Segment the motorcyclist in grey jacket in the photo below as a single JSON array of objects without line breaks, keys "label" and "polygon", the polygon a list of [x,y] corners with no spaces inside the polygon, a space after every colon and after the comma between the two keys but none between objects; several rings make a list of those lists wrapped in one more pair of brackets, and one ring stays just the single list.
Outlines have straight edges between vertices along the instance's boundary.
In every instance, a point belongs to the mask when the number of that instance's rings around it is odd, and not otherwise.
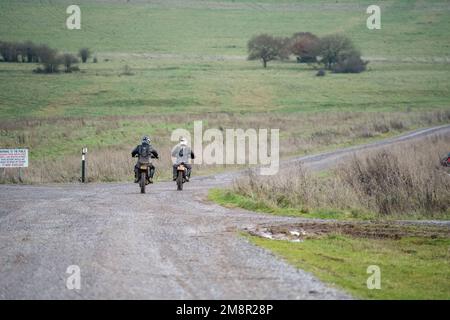
[{"label": "motorcyclist in grey jacket", "polygon": [[131,153],[132,157],[138,157],[138,160],[134,168],[135,176],[135,183],[139,182],[139,167],[141,164],[145,164],[149,163],[149,170],[148,179],[150,183],[153,183],[153,177],[155,172],[155,168],[151,162],[151,158],[159,159],[158,152],[154,149],[148,136],[144,136],[141,144],[136,147]]},{"label": "motorcyclist in grey jacket", "polygon": [[190,147],[187,145],[187,141],[185,138],[181,137],[178,144],[172,149],[173,167],[173,179],[175,182],[177,175],[177,166],[183,162],[187,170],[186,177],[186,181],[189,181],[192,169],[190,162],[190,160],[195,158],[194,154]]}]

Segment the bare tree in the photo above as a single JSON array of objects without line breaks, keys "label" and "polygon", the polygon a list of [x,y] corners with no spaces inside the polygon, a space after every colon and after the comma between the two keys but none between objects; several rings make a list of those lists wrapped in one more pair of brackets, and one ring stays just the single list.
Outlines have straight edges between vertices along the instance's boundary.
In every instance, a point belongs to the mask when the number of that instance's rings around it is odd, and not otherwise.
[{"label": "bare tree", "polygon": [[12,42],[0,42],[0,53],[2,57],[4,62],[17,62],[18,60],[19,52],[18,43]]},{"label": "bare tree", "polygon": [[326,36],[321,39],[320,42],[319,52],[321,57],[321,62],[324,63],[327,69],[332,70],[336,63],[346,55],[350,53],[355,50],[355,48],[351,40],[347,37],[343,35],[337,34]]},{"label": "bare tree", "polygon": [[91,56],[91,52],[89,48],[84,48],[80,49],[78,54],[81,59],[83,63],[86,63],[90,56]]},{"label": "bare tree", "polygon": [[4,41],[0,41],[0,56],[3,58],[1,59],[5,62],[8,62],[9,54],[8,43]]},{"label": "bare tree", "polygon": [[269,61],[276,59],[281,59],[285,57],[285,53],[283,50],[286,44],[285,39],[271,36],[267,34],[262,34],[254,37],[248,42],[248,50],[249,54],[248,59],[251,60],[255,60],[259,59],[263,62],[263,67],[266,68]]},{"label": "bare tree", "polygon": [[36,51],[36,47],[31,41],[21,42],[0,42],[0,54],[4,62],[36,62],[37,58]]},{"label": "bare tree", "polygon": [[44,68],[43,71],[46,73],[54,73],[59,71],[59,66],[63,63],[62,59],[60,55],[58,55],[57,50],[51,48],[46,45],[41,45],[38,50],[39,59],[42,64]]}]

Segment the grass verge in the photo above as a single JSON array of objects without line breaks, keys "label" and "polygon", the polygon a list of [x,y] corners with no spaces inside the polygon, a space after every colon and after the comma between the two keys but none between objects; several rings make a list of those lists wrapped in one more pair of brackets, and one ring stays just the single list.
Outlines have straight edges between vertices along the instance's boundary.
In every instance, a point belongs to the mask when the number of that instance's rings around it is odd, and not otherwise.
[{"label": "grass verge", "polygon": [[209,190],[208,199],[225,207],[232,208],[241,208],[256,212],[284,216],[325,219],[348,220],[371,220],[376,218],[375,214],[363,212],[357,210],[349,211],[334,209],[319,209],[312,211],[296,208],[270,206],[263,202],[249,197],[240,195],[229,189],[224,189],[214,188]]},{"label": "grass verge", "polygon": [[[369,239],[331,234],[317,239],[307,239],[303,242],[297,243],[286,241],[276,241],[253,236],[246,236],[252,243],[267,249],[296,267],[312,273],[321,280],[351,293],[355,298],[374,299],[450,299],[450,239],[446,238],[433,239],[416,237],[397,239]],[[371,265],[376,265],[380,267],[381,273],[381,289],[368,290],[367,285],[367,280],[369,276],[366,269]]]},{"label": "grass verge", "polygon": [[[303,218],[329,219],[336,220],[354,220],[373,221],[382,220],[380,221],[393,220],[425,220],[430,219],[430,217],[415,213],[403,214],[397,214],[393,216],[381,216],[375,213],[358,209],[340,210],[342,209],[312,209],[314,210],[299,208],[270,206],[263,202],[246,196],[240,195],[229,189],[224,189],[214,188],[209,190],[208,195],[208,200],[212,201],[224,207],[231,208],[239,208],[260,213],[284,216]],[[450,212],[439,216],[434,216],[433,220],[450,220]]]}]

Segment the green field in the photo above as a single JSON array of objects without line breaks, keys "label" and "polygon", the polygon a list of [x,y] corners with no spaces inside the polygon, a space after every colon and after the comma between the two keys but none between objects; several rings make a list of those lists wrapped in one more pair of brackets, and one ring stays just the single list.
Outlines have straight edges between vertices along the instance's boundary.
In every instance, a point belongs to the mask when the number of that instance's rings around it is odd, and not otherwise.
[{"label": "green field", "polygon": [[[57,76],[34,75],[29,72],[36,66],[0,64],[0,115],[5,118],[117,115],[184,112],[197,113],[225,111],[236,112],[278,111],[283,112],[343,110],[352,111],[386,111],[411,109],[449,108],[450,97],[449,64],[432,61],[447,61],[450,44],[450,7],[446,1],[382,1],[382,30],[370,31],[365,27],[365,9],[371,1],[346,1],[337,3],[324,1],[225,1],[203,3],[199,1],[170,1],[160,4],[147,1],[81,1],[82,30],[66,30],[65,25],[67,1],[6,1],[0,3],[0,40],[31,40],[37,43],[45,43],[62,51],[76,52],[81,47],[90,47],[99,59],[99,64],[81,65],[83,73]],[[261,70],[259,62],[245,62],[247,40],[253,35],[264,32],[287,37],[297,31],[309,31],[322,35],[338,31],[349,35],[370,61],[370,71],[359,75],[332,75],[323,79],[314,77],[314,71],[294,63],[271,63],[269,70]],[[136,75],[130,77],[119,77],[120,71],[128,64]]]},{"label": "green field", "polygon": [[[181,112],[200,114],[208,112],[219,112],[248,113],[274,111],[286,113],[334,111],[392,111],[444,109],[448,107],[450,91],[450,64],[412,64],[372,63],[371,70],[359,75],[329,75],[323,78],[315,77],[313,70],[305,66],[299,66],[295,63],[272,63],[267,70],[262,69],[258,62],[236,61],[207,62],[159,59],[155,61],[129,58],[130,60],[106,62],[81,66],[83,73],[55,75],[37,75],[32,73],[33,65],[23,64],[1,64],[0,75],[2,89],[0,93],[0,111],[3,118],[16,118],[82,116],[163,114]],[[134,76],[120,76],[124,65],[129,65]]]},{"label": "green field", "polygon": [[82,31],[65,30],[65,9],[72,1],[23,1],[4,0],[0,5],[1,19],[0,38],[6,40],[19,40],[28,39],[51,44],[63,50],[76,50],[83,46],[88,46],[99,52],[142,52],[188,54],[245,55],[247,41],[252,35],[265,32],[287,37],[295,32],[308,30],[323,35],[339,31],[349,34],[361,48],[366,56],[393,57],[447,57],[450,43],[447,32],[450,28],[448,1],[383,0],[378,2],[382,10],[382,30],[373,32],[366,29],[366,9],[373,1],[346,0],[342,1],[287,0],[275,1],[260,0],[196,1],[191,0],[155,2],[140,0],[132,0],[127,4],[125,0],[93,1],[82,0],[77,2],[82,8]]}]

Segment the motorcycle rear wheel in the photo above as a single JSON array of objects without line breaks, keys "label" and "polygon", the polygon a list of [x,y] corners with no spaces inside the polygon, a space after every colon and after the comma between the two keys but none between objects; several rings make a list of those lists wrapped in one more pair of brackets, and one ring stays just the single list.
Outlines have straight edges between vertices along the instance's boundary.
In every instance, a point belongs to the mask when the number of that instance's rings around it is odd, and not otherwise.
[{"label": "motorcycle rear wheel", "polygon": [[177,184],[177,189],[178,191],[182,191],[183,189],[183,173],[182,171],[178,171],[177,176],[176,182]]},{"label": "motorcycle rear wheel", "polygon": [[146,176],[145,172],[141,172],[140,177],[140,182],[139,182],[140,184],[141,194],[145,194],[146,190],[145,191],[146,183]]}]

